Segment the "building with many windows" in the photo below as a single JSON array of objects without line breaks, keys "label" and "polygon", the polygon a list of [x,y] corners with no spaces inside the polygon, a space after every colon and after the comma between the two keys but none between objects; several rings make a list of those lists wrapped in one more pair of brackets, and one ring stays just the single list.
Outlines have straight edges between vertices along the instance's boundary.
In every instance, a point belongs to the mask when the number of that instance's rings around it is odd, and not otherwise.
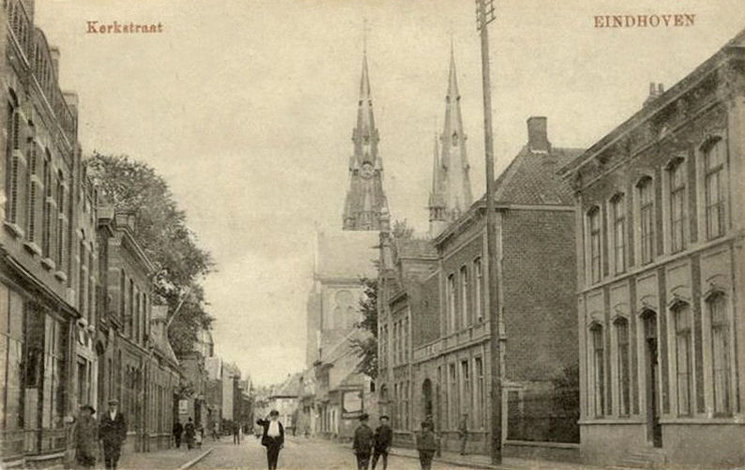
[{"label": "building with many windows", "polygon": [[[548,139],[546,117],[532,117],[527,121],[528,142],[495,182],[500,286],[497,302],[502,313],[503,369],[503,437],[507,455],[547,456],[572,460],[578,458],[577,404],[578,400],[575,290],[573,248],[575,244],[571,187],[560,179],[556,171],[578,156],[581,150],[552,147]],[[397,443],[413,443],[413,433],[422,421],[430,417],[440,435],[443,450],[459,450],[459,429],[464,419],[469,431],[468,452],[488,453],[490,438],[490,349],[488,263],[486,256],[485,203],[481,198],[424,246],[408,247],[406,242],[381,240],[381,302],[385,311],[380,311],[380,398],[392,415]]]},{"label": "building with many windows", "polygon": [[639,462],[716,466],[745,464],[745,375],[743,347],[745,336],[742,312],[744,209],[745,95],[745,31],[666,92],[655,83],[643,108],[608,134],[562,171],[575,188],[577,244],[581,407],[581,450],[585,461],[596,463]]},{"label": "building with many windows", "polygon": [[68,443],[67,436],[72,415],[80,403],[97,403],[96,367],[93,349],[97,311],[95,297],[98,282],[96,224],[96,192],[86,177],[78,141],[77,97],[61,91],[58,77],[59,51],[49,45],[43,32],[34,26],[34,1],[7,0],[0,11],[2,61],[0,94],[6,109],[0,115],[1,141],[6,153],[0,161],[0,224],[0,374],[4,378],[0,393],[0,466],[31,466],[59,462]]}]

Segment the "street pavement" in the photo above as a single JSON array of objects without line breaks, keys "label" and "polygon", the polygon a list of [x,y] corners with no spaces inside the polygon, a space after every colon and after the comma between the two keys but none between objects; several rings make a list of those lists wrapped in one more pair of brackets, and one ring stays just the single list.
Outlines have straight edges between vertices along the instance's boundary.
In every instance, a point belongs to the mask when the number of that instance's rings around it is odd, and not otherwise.
[{"label": "street pavement", "polygon": [[[299,438],[287,438],[284,449],[280,453],[278,468],[282,470],[356,470],[356,461],[351,449],[351,444],[341,445],[322,440]],[[267,468],[266,454],[258,439],[249,437],[239,445],[234,445],[226,440],[221,441],[208,456],[191,468],[195,470],[213,470],[220,469],[231,470],[242,469],[258,470]],[[419,470],[418,460],[401,456],[390,456],[388,468],[392,470]],[[453,468],[452,466],[435,463],[432,468],[438,470]],[[377,468],[382,469],[380,462]]]}]

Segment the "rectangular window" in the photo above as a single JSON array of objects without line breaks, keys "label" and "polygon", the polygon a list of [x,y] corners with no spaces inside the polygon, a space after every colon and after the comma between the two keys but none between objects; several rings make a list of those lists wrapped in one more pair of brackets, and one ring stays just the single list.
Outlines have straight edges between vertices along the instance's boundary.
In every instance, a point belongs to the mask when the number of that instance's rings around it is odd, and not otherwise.
[{"label": "rectangular window", "polygon": [[605,360],[603,334],[603,330],[601,326],[597,325],[591,329],[592,338],[593,356],[594,387],[595,397],[595,416],[603,416],[605,413]]},{"label": "rectangular window", "polygon": [[613,256],[615,269],[615,273],[618,274],[625,272],[626,268],[626,232],[624,195],[617,195],[612,201],[611,205],[612,209],[613,239]]},{"label": "rectangular window", "polygon": [[723,294],[718,294],[707,301],[711,322],[712,354],[714,401],[714,412],[719,415],[731,415],[731,409],[730,388],[731,384],[729,323],[726,312],[726,300]]},{"label": "rectangular window", "polygon": [[460,270],[460,291],[461,325],[465,327],[470,324],[469,312],[468,307],[469,284],[468,271],[467,266],[463,266]]},{"label": "rectangular window", "polygon": [[456,364],[453,363],[449,365],[449,424],[451,429],[456,428],[457,424],[458,411],[457,388],[457,377]]},{"label": "rectangular window", "polygon": [[641,243],[641,259],[642,263],[648,263],[652,261],[654,257],[654,217],[653,194],[653,186],[651,178],[646,178],[640,182],[638,187],[640,204],[640,223],[641,235],[640,239]]},{"label": "rectangular window", "polygon": [[448,275],[446,292],[447,302],[448,323],[449,327],[449,332],[453,332],[456,331],[456,319],[455,296],[455,283],[454,274]]},{"label": "rectangular window", "polygon": [[18,223],[19,186],[20,180],[20,158],[13,152],[20,149],[20,116],[14,105],[9,103],[8,106],[8,129],[7,133],[8,143],[6,150],[6,159],[9,169],[9,184],[7,194],[7,209],[6,216],[9,223]]},{"label": "rectangular window", "polygon": [[682,416],[687,416],[692,414],[693,406],[693,352],[691,320],[691,311],[689,306],[685,305],[680,307],[674,312],[676,340],[677,381],[678,399],[678,414]]},{"label": "rectangular window", "polygon": [[673,253],[681,251],[685,248],[686,205],[685,196],[685,168],[684,163],[681,159],[676,165],[669,169],[670,187],[670,204],[671,250]]},{"label": "rectangular window", "polygon": [[720,139],[715,142],[705,153],[705,201],[707,238],[712,239],[723,235],[725,227],[724,206],[725,201],[723,188],[724,178],[725,148],[724,142]]},{"label": "rectangular window", "polygon": [[588,221],[590,233],[590,276],[593,283],[601,281],[601,233],[600,212],[597,207],[591,210],[588,214]]},{"label": "rectangular window", "polygon": [[475,281],[474,284],[474,311],[477,322],[483,320],[483,307],[482,290],[483,276],[481,258],[477,258],[474,262]]},{"label": "rectangular window", "polygon": [[486,411],[485,396],[485,383],[483,362],[481,357],[476,357],[475,362],[476,392],[476,405],[474,411],[475,424],[479,428],[483,428],[485,425],[484,415]]},{"label": "rectangular window", "polygon": [[27,213],[27,238],[31,243],[35,242],[36,232],[37,216],[36,212],[37,208],[38,190],[37,183],[33,177],[37,172],[37,148],[35,144],[31,144],[29,148],[29,154],[28,158],[29,162],[28,179],[28,194],[26,211]]},{"label": "rectangular window", "polygon": [[618,376],[619,398],[619,414],[627,417],[630,413],[630,365],[628,321],[625,319],[620,319],[615,324],[616,328],[618,355]]},{"label": "rectangular window", "polygon": [[471,388],[471,380],[469,368],[469,364],[467,360],[461,362],[461,380],[462,384],[461,389],[461,413],[464,414],[468,413],[470,416],[470,409],[472,401]]}]

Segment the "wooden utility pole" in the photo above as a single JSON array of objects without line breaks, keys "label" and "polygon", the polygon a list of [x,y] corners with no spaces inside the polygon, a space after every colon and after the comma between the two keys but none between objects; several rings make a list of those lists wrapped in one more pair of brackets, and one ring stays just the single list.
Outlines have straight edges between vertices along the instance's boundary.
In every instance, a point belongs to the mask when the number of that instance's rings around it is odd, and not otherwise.
[{"label": "wooden utility pole", "polygon": [[494,12],[494,0],[476,0],[477,10],[477,28],[480,32],[481,44],[484,121],[486,190],[486,208],[489,309],[490,341],[491,401],[491,437],[490,454],[492,464],[499,465],[502,461],[502,390],[500,311],[499,278],[495,204],[494,197],[494,166],[490,80],[490,71],[488,41],[488,24],[495,19]]}]

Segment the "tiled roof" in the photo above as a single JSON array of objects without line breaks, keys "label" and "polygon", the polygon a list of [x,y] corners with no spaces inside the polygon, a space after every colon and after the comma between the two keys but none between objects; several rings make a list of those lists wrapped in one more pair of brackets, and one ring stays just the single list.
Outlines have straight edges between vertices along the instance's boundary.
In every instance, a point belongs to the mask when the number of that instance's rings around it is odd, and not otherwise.
[{"label": "tiled roof", "polygon": [[573,199],[571,189],[567,183],[563,181],[557,171],[582,153],[584,149],[566,148],[552,148],[549,154],[531,152],[526,145],[496,180],[496,203],[535,205],[573,205]]},{"label": "tiled roof", "polygon": [[274,388],[271,395],[275,397],[297,397],[301,395],[303,389],[301,379],[303,373],[297,373],[291,375],[281,384]]}]

